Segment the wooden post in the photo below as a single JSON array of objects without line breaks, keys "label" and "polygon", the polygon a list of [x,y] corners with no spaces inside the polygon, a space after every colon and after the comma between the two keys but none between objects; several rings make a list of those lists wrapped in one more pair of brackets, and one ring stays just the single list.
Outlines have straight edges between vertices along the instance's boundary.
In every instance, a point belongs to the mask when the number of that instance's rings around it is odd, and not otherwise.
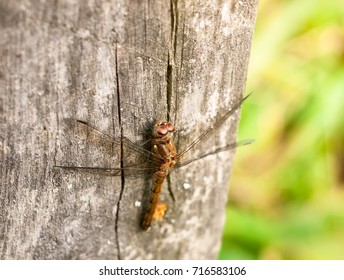
[{"label": "wooden post", "polygon": [[[226,152],[205,158],[174,171],[164,186],[162,197],[169,208],[164,220],[154,223],[146,233],[140,229],[140,221],[149,197],[150,180],[145,177],[113,177],[54,169],[54,165],[100,166],[118,168],[126,157],[119,148],[111,144],[95,145],[90,135],[76,135],[64,123],[65,118],[80,119],[116,137],[126,137],[135,142],[142,142],[144,128],[154,119],[171,117],[179,131],[176,140],[177,149],[182,149],[241,98],[244,88],[258,0],[186,1],[23,1],[6,1],[0,5],[1,24],[0,58],[0,255],[2,259],[216,259],[221,239],[229,176],[234,152]],[[208,148],[235,141],[239,112],[236,112],[208,144]]]}]

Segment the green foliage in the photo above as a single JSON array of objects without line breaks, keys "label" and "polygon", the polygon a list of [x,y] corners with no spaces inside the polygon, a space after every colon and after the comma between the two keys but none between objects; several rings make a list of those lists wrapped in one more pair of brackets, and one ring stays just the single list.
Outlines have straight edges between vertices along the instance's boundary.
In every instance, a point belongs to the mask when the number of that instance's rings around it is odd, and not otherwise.
[{"label": "green foliage", "polygon": [[344,59],[344,1],[313,1],[309,0],[299,1],[267,1],[261,0],[258,15],[255,36],[253,41],[247,86],[247,91],[254,93],[243,107],[238,139],[253,138],[257,141],[249,146],[238,149],[232,174],[231,189],[220,259],[344,259],[344,145]]}]

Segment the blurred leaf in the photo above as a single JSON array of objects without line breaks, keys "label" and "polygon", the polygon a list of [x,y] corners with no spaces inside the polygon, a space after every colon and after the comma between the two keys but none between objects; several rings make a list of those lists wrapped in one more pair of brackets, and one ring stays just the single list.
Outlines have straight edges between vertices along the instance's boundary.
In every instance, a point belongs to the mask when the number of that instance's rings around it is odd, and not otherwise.
[{"label": "blurred leaf", "polygon": [[344,120],[342,111],[344,107],[344,1],[296,1],[267,1],[261,0],[252,48],[247,87],[248,91],[253,91],[252,97],[243,105],[238,139],[254,138],[257,142],[237,151],[234,168],[232,174],[230,201],[227,212],[227,221],[224,231],[223,244],[219,257],[234,259],[343,259],[344,252]]}]

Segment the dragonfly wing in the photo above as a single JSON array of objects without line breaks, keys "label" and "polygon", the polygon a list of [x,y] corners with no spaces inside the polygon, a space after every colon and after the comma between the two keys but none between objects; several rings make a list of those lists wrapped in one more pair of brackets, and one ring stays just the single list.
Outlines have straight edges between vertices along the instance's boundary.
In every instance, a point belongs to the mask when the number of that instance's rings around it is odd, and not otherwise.
[{"label": "dragonfly wing", "polygon": [[96,145],[103,144],[111,144],[111,148],[113,152],[113,148],[112,145],[115,145],[115,150],[122,152],[122,162],[124,166],[121,168],[94,167],[76,166],[66,166],[56,165],[55,168],[61,168],[66,170],[82,172],[84,173],[99,174],[107,176],[127,176],[134,177],[141,176],[144,174],[148,174],[157,171],[159,166],[163,161],[160,156],[146,149],[142,146],[136,144],[124,137],[120,138],[116,138],[111,135],[99,130],[93,126],[83,121],[70,118],[63,119],[68,127],[79,136],[81,136]]},{"label": "dragonfly wing", "polygon": [[119,151],[123,149],[124,153],[124,157],[127,159],[133,158],[137,160],[137,156],[140,155],[144,158],[145,161],[149,161],[155,164],[162,161],[160,156],[131,141],[127,137],[117,138],[109,134],[100,130],[84,121],[71,118],[65,118],[64,121],[71,130],[80,136],[86,137],[92,143],[96,145],[102,144],[104,145],[109,143],[115,145],[117,150]]},{"label": "dragonfly wing", "polygon": [[122,174],[127,177],[139,177],[143,175],[149,174],[158,170],[156,167],[142,167],[136,166],[138,167],[117,168],[113,168],[93,167],[71,166],[59,166],[57,165],[53,167],[55,168],[59,168],[70,171],[75,171],[90,174],[102,175],[107,176],[122,176]]},{"label": "dragonfly wing", "polygon": [[178,154],[178,158],[182,158],[192,151],[195,147],[199,146],[200,143],[204,143],[207,138],[208,140],[209,136],[213,135],[215,130],[219,129],[225,122],[236,110],[240,108],[241,104],[251,95],[249,94],[242,99],[231,107],[217,122],[212,125],[196,139],[183,151]]},{"label": "dragonfly wing", "polygon": [[121,175],[121,171],[120,169],[110,168],[92,167],[72,166],[61,166],[57,165],[53,167],[55,168],[59,168],[70,171],[74,171],[93,174],[98,174],[106,176],[119,176]]},{"label": "dragonfly wing", "polygon": [[212,155],[222,152],[234,149],[240,146],[242,146],[250,144],[254,142],[254,140],[252,139],[247,139],[249,140],[245,140],[238,142],[236,142],[228,144],[225,146],[215,149],[214,150],[204,154],[195,158],[191,158],[187,160],[180,160],[175,166],[175,168],[177,168],[188,165],[189,164],[198,160],[206,157]]}]

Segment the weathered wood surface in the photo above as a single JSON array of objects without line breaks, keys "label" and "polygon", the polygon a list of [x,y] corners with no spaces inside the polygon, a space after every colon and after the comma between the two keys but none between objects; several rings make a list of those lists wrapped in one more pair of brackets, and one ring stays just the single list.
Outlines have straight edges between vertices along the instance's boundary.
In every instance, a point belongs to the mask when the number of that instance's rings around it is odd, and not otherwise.
[{"label": "weathered wood surface", "polygon": [[[203,259],[216,258],[221,239],[227,193],[227,187],[232,161],[233,151],[205,158],[173,172],[170,177],[169,186],[174,196],[174,202],[166,184],[161,196],[170,206],[164,220],[153,224],[150,230],[143,232],[140,228],[140,221],[149,195],[150,181],[145,178],[130,178],[112,177],[53,169],[54,164],[88,166],[120,167],[120,149],[109,144],[95,145],[88,135],[76,135],[63,123],[65,118],[81,119],[116,137],[125,136],[135,142],[142,140],[142,133],[151,119],[166,118],[169,111],[179,131],[176,146],[182,149],[241,97],[244,87],[258,0],[240,1],[104,1],[0,1],[0,157],[0,259]],[[235,140],[239,113],[238,111],[209,145],[214,147]]]}]

